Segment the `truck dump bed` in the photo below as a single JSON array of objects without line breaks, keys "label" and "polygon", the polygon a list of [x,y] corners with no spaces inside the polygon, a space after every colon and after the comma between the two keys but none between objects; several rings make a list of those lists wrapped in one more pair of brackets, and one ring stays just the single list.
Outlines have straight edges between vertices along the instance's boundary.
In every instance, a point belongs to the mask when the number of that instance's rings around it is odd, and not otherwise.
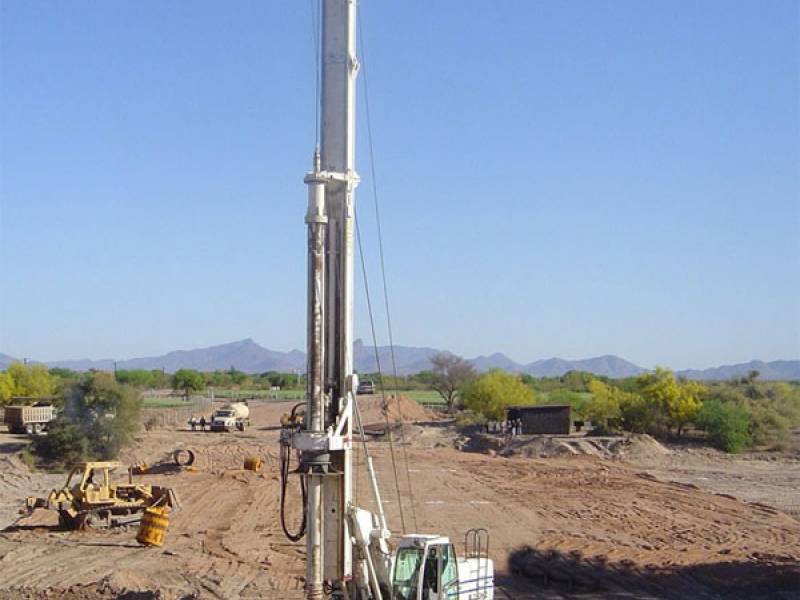
[{"label": "truck dump bed", "polygon": [[21,433],[36,433],[44,429],[49,422],[54,418],[54,407],[50,405],[43,406],[5,406],[4,419],[9,431]]}]

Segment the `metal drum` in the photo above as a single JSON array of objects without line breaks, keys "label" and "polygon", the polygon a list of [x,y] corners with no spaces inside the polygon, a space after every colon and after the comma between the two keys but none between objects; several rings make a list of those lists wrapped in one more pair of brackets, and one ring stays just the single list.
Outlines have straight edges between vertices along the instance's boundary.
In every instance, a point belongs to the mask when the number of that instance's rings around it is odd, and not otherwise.
[{"label": "metal drum", "polygon": [[245,457],[244,464],[244,469],[254,471],[256,472],[260,470],[262,466],[262,461],[260,457],[255,456]]},{"label": "metal drum", "polygon": [[169,519],[167,513],[168,509],[165,507],[150,507],[145,510],[141,520],[139,530],[136,538],[139,543],[147,545],[161,547],[164,543],[169,523]]}]

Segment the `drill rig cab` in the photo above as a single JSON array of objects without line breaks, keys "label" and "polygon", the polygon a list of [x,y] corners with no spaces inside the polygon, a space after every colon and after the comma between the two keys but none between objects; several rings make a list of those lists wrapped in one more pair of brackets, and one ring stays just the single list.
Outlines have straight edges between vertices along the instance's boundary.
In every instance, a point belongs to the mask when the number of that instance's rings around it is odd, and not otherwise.
[{"label": "drill rig cab", "polygon": [[[392,573],[391,600],[443,600],[453,598],[490,600],[493,596],[493,564],[488,558],[488,532],[482,529],[469,531],[466,536],[465,551],[467,556],[458,559],[454,544],[446,537],[431,535],[408,535],[401,538],[396,551]],[[482,548],[478,547],[468,550],[471,539],[485,544]]]}]

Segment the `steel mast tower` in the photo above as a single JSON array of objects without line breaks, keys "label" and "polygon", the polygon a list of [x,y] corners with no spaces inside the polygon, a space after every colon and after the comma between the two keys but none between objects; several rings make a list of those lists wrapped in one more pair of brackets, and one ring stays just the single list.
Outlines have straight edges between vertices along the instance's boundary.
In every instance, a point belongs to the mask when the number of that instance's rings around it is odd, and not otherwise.
[{"label": "steel mast tower", "polygon": [[351,462],[353,402],[357,381],[353,373],[353,285],[354,195],[359,179],[355,169],[355,84],[359,66],[356,56],[356,0],[321,0],[320,113],[320,147],[314,151],[313,168],[305,177],[309,192],[306,219],[308,230],[308,283],[307,380],[305,421],[302,431],[293,437],[292,446],[301,453],[301,467],[308,491],[306,504],[307,546],[306,592],[309,599],[322,599],[326,583],[344,594],[353,578],[352,537],[346,512],[350,510],[352,498]]}]

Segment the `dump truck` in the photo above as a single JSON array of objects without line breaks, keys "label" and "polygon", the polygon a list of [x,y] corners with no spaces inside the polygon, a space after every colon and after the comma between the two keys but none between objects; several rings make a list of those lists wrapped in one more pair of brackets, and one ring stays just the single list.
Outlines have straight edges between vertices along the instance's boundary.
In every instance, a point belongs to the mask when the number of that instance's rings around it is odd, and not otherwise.
[{"label": "dump truck", "polygon": [[232,431],[236,429],[243,431],[250,425],[249,412],[249,408],[246,402],[230,402],[213,411],[209,428],[213,431]]},{"label": "dump truck", "polygon": [[5,407],[4,415],[4,419],[9,431],[13,433],[39,434],[47,430],[50,422],[55,418],[56,414],[55,408],[50,403],[37,403],[33,405],[13,405]]},{"label": "dump truck", "polygon": [[132,524],[141,520],[142,514],[146,508],[159,506],[177,510],[180,506],[177,496],[172,488],[145,484],[133,483],[129,474],[128,483],[112,483],[110,478],[113,471],[123,465],[117,461],[82,462],[71,470],[63,487],[52,490],[46,498],[28,497],[26,501],[26,507],[29,513],[38,508],[44,508],[58,511],[60,527],[67,529],[82,529],[87,527],[102,528]]}]

